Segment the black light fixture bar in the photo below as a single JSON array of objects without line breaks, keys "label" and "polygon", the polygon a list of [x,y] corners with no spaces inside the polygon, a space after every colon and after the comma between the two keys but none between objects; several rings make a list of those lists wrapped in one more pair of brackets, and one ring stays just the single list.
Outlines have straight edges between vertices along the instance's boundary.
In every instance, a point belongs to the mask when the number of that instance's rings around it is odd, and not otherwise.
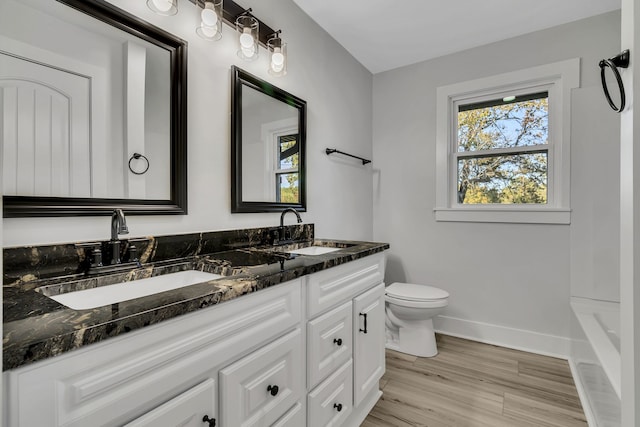
[{"label": "black light fixture bar", "polygon": [[[235,24],[236,18],[248,10],[231,0],[223,0],[223,18],[224,22],[235,30]],[[248,13],[259,21],[259,44],[266,48],[266,44],[268,40],[276,31],[267,25],[250,12]],[[188,0],[200,7],[204,7],[204,0]]]}]

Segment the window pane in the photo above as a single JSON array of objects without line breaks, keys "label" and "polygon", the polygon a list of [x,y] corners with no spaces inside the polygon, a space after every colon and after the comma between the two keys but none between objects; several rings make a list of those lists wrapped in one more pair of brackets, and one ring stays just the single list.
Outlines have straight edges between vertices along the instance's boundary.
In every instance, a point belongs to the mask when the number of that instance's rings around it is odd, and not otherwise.
[{"label": "window pane", "polygon": [[297,169],[299,162],[299,153],[297,141],[297,135],[290,135],[286,136],[280,137],[278,142],[279,148],[278,156],[279,162],[278,169]]},{"label": "window pane", "polygon": [[473,104],[458,106],[458,152],[496,149],[547,144],[548,136],[548,93],[536,93],[534,99],[529,99],[533,96],[516,97],[512,102],[507,98]]},{"label": "window pane", "polygon": [[465,204],[547,204],[547,150],[539,152],[518,154],[502,156],[488,156],[473,158],[464,158],[458,159],[458,203]]},{"label": "window pane", "polygon": [[299,203],[299,186],[298,173],[281,173],[276,175],[276,181],[277,202],[292,203]]}]

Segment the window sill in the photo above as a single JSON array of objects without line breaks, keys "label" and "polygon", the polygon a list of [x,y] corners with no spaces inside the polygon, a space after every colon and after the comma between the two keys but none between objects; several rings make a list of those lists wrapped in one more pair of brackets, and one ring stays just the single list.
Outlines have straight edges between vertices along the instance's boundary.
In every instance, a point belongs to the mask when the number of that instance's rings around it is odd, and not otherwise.
[{"label": "window sill", "polygon": [[466,207],[464,208],[434,208],[436,221],[465,222],[506,223],[545,224],[570,224],[571,209],[543,208],[514,208],[492,207]]}]

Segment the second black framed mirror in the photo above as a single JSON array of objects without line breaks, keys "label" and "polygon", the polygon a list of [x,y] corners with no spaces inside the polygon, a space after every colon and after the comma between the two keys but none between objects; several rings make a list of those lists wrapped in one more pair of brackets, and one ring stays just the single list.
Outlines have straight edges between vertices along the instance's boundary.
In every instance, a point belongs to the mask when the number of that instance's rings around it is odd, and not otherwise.
[{"label": "second black framed mirror", "polygon": [[294,208],[299,211],[306,211],[306,102],[299,98],[233,65],[231,70],[232,78],[231,115],[231,137],[232,213],[271,212],[281,211],[287,208]]}]

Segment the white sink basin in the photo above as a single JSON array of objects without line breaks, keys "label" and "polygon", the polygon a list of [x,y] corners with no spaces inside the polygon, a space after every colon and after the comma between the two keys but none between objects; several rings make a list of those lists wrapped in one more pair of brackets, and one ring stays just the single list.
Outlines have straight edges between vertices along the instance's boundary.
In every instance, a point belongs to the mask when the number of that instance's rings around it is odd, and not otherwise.
[{"label": "white sink basin", "polygon": [[221,278],[221,275],[192,270],[187,270],[153,277],[104,286],[56,295],[49,297],[72,309],[79,310],[90,309],[151,295],[191,285]]},{"label": "white sink basin", "polygon": [[343,248],[330,247],[324,246],[311,246],[303,248],[286,251],[288,253],[303,255],[319,255],[329,253],[343,249]]}]

